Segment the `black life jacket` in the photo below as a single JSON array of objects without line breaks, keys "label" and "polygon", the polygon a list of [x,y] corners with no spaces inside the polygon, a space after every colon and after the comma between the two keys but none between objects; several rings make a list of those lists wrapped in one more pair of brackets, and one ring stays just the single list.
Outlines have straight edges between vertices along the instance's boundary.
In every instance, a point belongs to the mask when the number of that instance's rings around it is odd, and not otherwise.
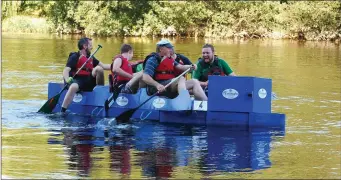
[{"label": "black life jacket", "polygon": [[143,62],[143,69],[145,69],[145,65],[147,60],[151,57],[153,56],[157,59],[158,63],[160,63],[162,59],[160,55],[157,53],[154,52],[152,53],[147,56],[146,57]]},{"label": "black life jacket", "polygon": [[[217,57],[219,56],[215,56],[214,59],[213,63],[210,65],[209,63],[205,63],[205,61],[201,58],[199,58],[199,62],[202,68],[201,67],[202,71],[201,74],[202,74],[198,80],[204,82],[208,80],[208,76],[211,75],[219,75],[223,76],[226,75],[223,70],[222,66],[220,66],[219,61],[222,61]],[[208,68],[209,67],[210,67],[208,71],[203,71],[203,70]]]}]

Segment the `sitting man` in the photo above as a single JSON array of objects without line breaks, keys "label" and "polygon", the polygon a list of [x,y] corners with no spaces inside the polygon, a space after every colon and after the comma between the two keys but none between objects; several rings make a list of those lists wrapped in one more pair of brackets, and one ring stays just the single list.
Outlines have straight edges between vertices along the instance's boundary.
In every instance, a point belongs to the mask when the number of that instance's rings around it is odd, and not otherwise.
[{"label": "sitting man", "polygon": [[226,61],[220,58],[214,54],[214,49],[213,45],[209,44],[205,44],[202,49],[202,58],[199,58],[197,64],[197,68],[194,72],[193,79],[198,79],[203,89],[207,90],[208,82],[208,77],[209,75],[236,76],[236,75],[232,70],[228,64],[227,65]]},{"label": "sitting man", "polygon": [[[63,77],[65,82],[69,84],[69,87],[64,99],[62,106],[61,112],[65,112],[75,95],[79,90],[84,91],[92,91],[96,85],[104,85],[104,74],[103,70],[110,70],[110,65],[102,63],[93,56],[88,62],[87,60],[90,56],[92,48],[92,39],[88,38],[83,38],[78,41],[78,47],[79,51],[77,52],[70,53],[66,66],[63,71]],[[86,64],[73,79],[72,77],[86,61]]]},{"label": "sitting man", "polygon": [[[181,64],[184,65],[192,65],[192,62],[185,56],[181,54],[175,53],[174,47],[173,47],[170,52],[171,58],[173,58],[176,62]],[[182,72],[176,69],[174,69],[175,73],[175,76],[177,76],[181,74]],[[184,77],[187,77],[185,74]]]},{"label": "sitting man", "polygon": [[136,93],[138,89],[139,85],[139,81],[142,79],[142,75],[143,71],[137,72],[139,73],[133,73],[133,69],[130,63],[128,62],[132,59],[133,55],[133,49],[131,45],[127,44],[123,44],[120,49],[121,54],[115,56],[111,65],[112,66],[111,71],[112,69],[113,86],[113,90],[119,93],[119,92],[128,93]]},{"label": "sitting man", "polygon": [[190,90],[194,95],[195,99],[200,100],[207,100],[207,97],[204,92],[197,80],[190,80],[186,81],[184,77],[180,77],[179,80],[170,85],[167,89],[164,86],[169,83],[172,79],[176,77],[173,71],[176,69],[182,72],[190,68],[194,69],[197,67],[194,65],[182,65],[178,63],[172,58],[170,56],[170,52],[173,46],[168,40],[162,40],[157,43],[156,52],[149,55],[145,58],[144,64],[143,81],[148,85],[147,88],[151,88],[151,94],[158,92],[156,91],[162,92],[166,90],[166,95],[167,96],[172,98],[176,95],[182,90]]}]

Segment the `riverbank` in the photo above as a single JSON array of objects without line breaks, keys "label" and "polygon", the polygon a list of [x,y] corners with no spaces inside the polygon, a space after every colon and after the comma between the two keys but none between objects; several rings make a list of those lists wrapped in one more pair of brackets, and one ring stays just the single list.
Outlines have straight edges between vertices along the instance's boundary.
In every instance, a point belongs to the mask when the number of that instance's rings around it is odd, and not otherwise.
[{"label": "riverbank", "polygon": [[76,3],[72,1],[5,1],[2,5],[2,32],[29,32],[71,34],[79,34],[91,36],[113,37],[111,36],[124,37],[193,37],[224,38],[237,39],[290,39],[314,41],[330,41],[339,43],[341,38],[341,2],[337,1],[273,1],[243,2],[221,1],[142,1],[138,4],[131,1],[80,1]]},{"label": "riverbank", "polygon": [[287,39],[303,41],[330,41],[340,45],[341,39],[341,30],[338,32],[325,31],[318,33],[311,31],[308,29],[300,31],[287,31],[283,30],[277,31],[269,31],[265,29],[260,28],[256,31],[251,32],[246,30],[240,31],[235,31],[231,29],[225,29],[225,31],[215,32],[209,29],[202,32],[198,32],[190,34],[182,34],[178,33],[176,29],[172,26],[162,29],[158,32],[150,34],[143,33],[121,34],[107,34],[105,35],[87,31],[76,29],[59,30],[54,28],[52,23],[45,18],[41,18],[26,16],[14,16],[4,20],[2,26],[2,32],[17,33],[43,33],[50,34],[48,33],[63,34],[74,35],[89,36],[112,37],[176,37],[180,38],[185,37],[211,38],[218,39],[236,39],[234,40],[243,39],[243,40],[250,39]]}]

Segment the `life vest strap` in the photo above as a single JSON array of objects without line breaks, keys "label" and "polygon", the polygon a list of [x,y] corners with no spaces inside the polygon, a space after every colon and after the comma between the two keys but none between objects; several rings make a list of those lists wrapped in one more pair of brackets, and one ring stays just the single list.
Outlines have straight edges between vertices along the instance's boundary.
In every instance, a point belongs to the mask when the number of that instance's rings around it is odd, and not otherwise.
[{"label": "life vest strap", "polygon": [[163,74],[174,74],[174,71],[156,71],[156,73]]}]

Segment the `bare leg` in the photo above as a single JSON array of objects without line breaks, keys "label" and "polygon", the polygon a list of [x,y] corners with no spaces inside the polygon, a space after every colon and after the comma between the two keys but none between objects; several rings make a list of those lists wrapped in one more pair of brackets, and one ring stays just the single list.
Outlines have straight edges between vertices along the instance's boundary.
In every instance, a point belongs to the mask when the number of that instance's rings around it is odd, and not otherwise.
[{"label": "bare leg", "polygon": [[69,105],[74,97],[74,96],[79,89],[79,85],[76,83],[72,83],[69,88],[65,96],[62,106],[62,108],[65,108],[66,109]]},{"label": "bare leg", "polygon": [[203,100],[207,101],[207,99],[208,99],[201,86],[200,85],[199,81],[195,79],[191,79],[191,80],[186,81],[186,86],[187,90],[192,90],[193,93],[196,100]]},{"label": "bare leg", "polygon": [[125,85],[129,86],[133,91],[134,92],[136,92],[138,90],[140,81],[142,79],[143,71],[141,71],[139,72],[134,74],[133,78]]},{"label": "bare leg", "polygon": [[186,81],[185,76],[184,78],[183,76],[179,78],[178,83],[178,90],[177,88],[178,92],[179,93],[180,93],[182,89],[183,90],[184,90],[188,89],[186,87]]},{"label": "bare leg", "polygon": [[104,71],[102,67],[98,66],[96,66],[92,71],[92,76],[95,77],[96,77],[96,84],[99,85],[104,85]]},{"label": "bare leg", "polygon": [[178,81],[173,83],[168,87],[170,87],[172,92],[176,92],[180,93],[181,90],[186,90],[186,88],[185,81],[186,81],[184,77],[180,77]]}]

